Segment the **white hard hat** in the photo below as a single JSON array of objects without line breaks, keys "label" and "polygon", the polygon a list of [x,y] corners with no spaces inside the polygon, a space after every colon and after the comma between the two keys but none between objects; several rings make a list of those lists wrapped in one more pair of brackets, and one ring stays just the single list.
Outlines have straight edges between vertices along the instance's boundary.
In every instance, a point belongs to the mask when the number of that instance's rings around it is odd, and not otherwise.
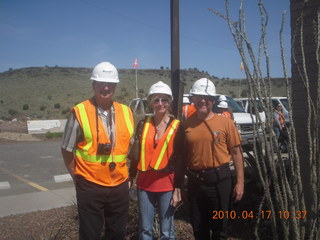
[{"label": "white hard hat", "polygon": [[214,84],[213,83],[213,82],[206,78],[202,78],[198,80],[193,84],[193,85],[190,91],[190,94],[193,95],[202,95],[215,96],[216,94],[216,89]]},{"label": "white hard hat", "polygon": [[189,98],[185,96],[183,98],[183,104],[190,104]]},{"label": "white hard hat", "polygon": [[164,94],[168,95],[171,99],[172,100],[173,98],[171,88],[166,84],[161,81],[160,81],[156,83],[151,86],[148,93],[148,99],[151,95],[156,94]]},{"label": "white hard hat", "polygon": [[225,95],[220,95],[219,97],[219,101],[227,101],[227,99]]},{"label": "white hard hat", "polygon": [[118,72],[114,65],[108,62],[102,62],[97,65],[94,68],[90,79],[96,81],[100,82],[119,83],[120,81],[119,82]]},{"label": "white hard hat", "polygon": [[221,101],[217,106],[218,108],[222,108],[227,109],[228,107],[228,103],[225,101]]}]

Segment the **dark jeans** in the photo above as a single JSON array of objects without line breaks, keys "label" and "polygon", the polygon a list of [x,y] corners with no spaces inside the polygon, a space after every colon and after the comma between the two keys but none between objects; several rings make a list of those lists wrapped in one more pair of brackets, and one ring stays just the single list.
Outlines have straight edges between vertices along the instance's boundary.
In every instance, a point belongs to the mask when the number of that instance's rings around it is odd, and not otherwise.
[{"label": "dark jeans", "polygon": [[80,225],[79,233],[80,237],[80,240],[101,240],[101,233],[104,223],[105,225],[105,235],[107,240],[120,240],[125,238],[129,200],[128,184],[127,181],[115,187],[109,187],[101,186],[86,180],[82,177],[76,175],[76,192]]},{"label": "dark jeans", "polygon": [[[231,177],[230,172],[229,168],[223,171],[229,171],[229,176],[225,177],[214,182],[209,183],[193,176],[188,177],[188,196],[190,205],[191,223],[193,229],[194,235],[196,240],[224,239],[227,239],[227,218],[219,219],[213,219],[213,210],[220,211],[228,211],[231,193],[232,185]],[[209,233],[211,229],[212,233]]]}]

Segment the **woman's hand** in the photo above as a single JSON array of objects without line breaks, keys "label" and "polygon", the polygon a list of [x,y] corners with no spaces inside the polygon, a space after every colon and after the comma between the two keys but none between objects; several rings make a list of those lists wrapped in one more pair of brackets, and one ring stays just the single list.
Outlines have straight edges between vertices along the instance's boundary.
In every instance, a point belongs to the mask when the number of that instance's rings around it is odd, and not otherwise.
[{"label": "woman's hand", "polygon": [[182,201],[181,193],[181,189],[179,188],[175,188],[173,194],[170,204],[174,207],[177,207]]}]

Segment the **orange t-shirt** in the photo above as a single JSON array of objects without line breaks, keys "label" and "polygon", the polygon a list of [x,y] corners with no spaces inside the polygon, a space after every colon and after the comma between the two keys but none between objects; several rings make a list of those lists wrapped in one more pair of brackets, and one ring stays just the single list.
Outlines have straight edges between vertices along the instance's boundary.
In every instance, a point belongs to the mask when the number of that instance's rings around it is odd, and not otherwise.
[{"label": "orange t-shirt", "polygon": [[[230,119],[217,114],[216,114],[210,119],[205,121],[197,119],[196,115],[188,119],[182,123],[185,133],[186,143],[187,145],[185,149],[187,153],[187,164],[190,169],[199,170],[207,169],[217,167],[225,163],[230,162],[230,149],[241,144],[240,136],[234,122]],[[213,137],[210,132],[211,130],[214,136],[214,142]],[[207,124],[211,129],[207,128]]]}]

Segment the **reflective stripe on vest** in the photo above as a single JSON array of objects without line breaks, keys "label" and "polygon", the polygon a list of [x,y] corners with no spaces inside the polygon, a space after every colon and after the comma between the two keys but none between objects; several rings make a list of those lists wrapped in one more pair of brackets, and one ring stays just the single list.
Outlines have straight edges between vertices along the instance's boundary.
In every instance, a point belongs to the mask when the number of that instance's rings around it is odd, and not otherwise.
[{"label": "reflective stripe on vest", "polygon": [[165,141],[155,165],[153,166],[151,161],[151,167],[156,170],[159,170],[159,167],[163,158],[165,151],[167,150],[168,144],[172,137],[175,129],[176,129],[177,125],[180,122],[177,120],[172,120],[174,121],[166,138],[166,141]]},{"label": "reflective stripe on vest", "polygon": [[78,106],[81,118],[82,123],[82,127],[84,134],[85,139],[87,143],[84,148],[83,150],[88,151],[88,150],[92,145],[92,133],[91,135],[89,120],[85,110],[84,104],[78,104]]},{"label": "reflective stripe on vest", "polygon": [[125,160],[126,159],[126,155],[89,155],[85,153],[87,152],[79,149],[77,149],[76,152],[77,157],[79,157],[85,160],[86,161],[91,162],[95,162],[99,163],[104,162],[121,162]]},{"label": "reflective stripe on vest", "polygon": [[124,115],[124,116],[126,123],[127,127],[131,137],[132,137],[134,132],[134,128],[133,124],[130,120],[129,109],[130,108],[124,105],[121,105]]},{"label": "reflective stripe on vest", "polygon": [[[146,171],[151,169],[151,168],[155,170],[160,170],[166,167],[167,164],[172,153],[172,148],[171,146],[170,151],[171,152],[166,155],[167,158],[165,158],[165,154],[168,150],[170,145],[174,144],[173,143],[173,139],[172,137],[176,134],[174,134],[177,127],[180,122],[179,120],[173,120],[163,136],[160,141],[156,148],[157,149],[152,150],[153,154],[158,154],[158,156],[156,155],[150,156],[146,156],[147,148],[146,142],[147,136],[149,132],[151,123],[151,116],[148,116],[146,120],[143,132],[141,143],[140,160],[138,165],[138,169],[141,171]],[[150,152],[150,148],[149,151],[147,152]]]},{"label": "reflective stripe on vest", "polygon": [[150,125],[151,116],[148,116],[144,127],[143,132],[141,144],[141,158],[140,156],[141,169],[139,170],[144,171],[146,171],[146,167],[145,162],[146,164],[145,155],[145,148],[146,136],[149,129]]},{"label": "reflective stripe on vest", "polygon": [[[89,149],[92,147],[94,139],[93,140],[92,132],[90,131],[94,131],[90,125],[90,122],[85,108],[85,104],[81,103],[77,105],[77,106],[81,120],[81,124],[83,131],[86,144],[81,148],[83,149],[77,148],[76,151],[76,156],[81,158],[86,161],[91,162],[119,162],[125,161],[126,157],[127,156],[122,154],[102,155],[96,155],[88,154]],[[117,106],[116,104],[120,105],[122,110],[126,125],[127,128],[130,136],[128,137],[131,138],[134,130],[133,123],[131,120],[128,107],[122,104],[116,103],[114,103],[116,108]],[[121,128],[123,126],[116,126]],[[123,147],[121,146],[115,146],[118,147]],[[112,153],[114,152],[113,150]]]}]

